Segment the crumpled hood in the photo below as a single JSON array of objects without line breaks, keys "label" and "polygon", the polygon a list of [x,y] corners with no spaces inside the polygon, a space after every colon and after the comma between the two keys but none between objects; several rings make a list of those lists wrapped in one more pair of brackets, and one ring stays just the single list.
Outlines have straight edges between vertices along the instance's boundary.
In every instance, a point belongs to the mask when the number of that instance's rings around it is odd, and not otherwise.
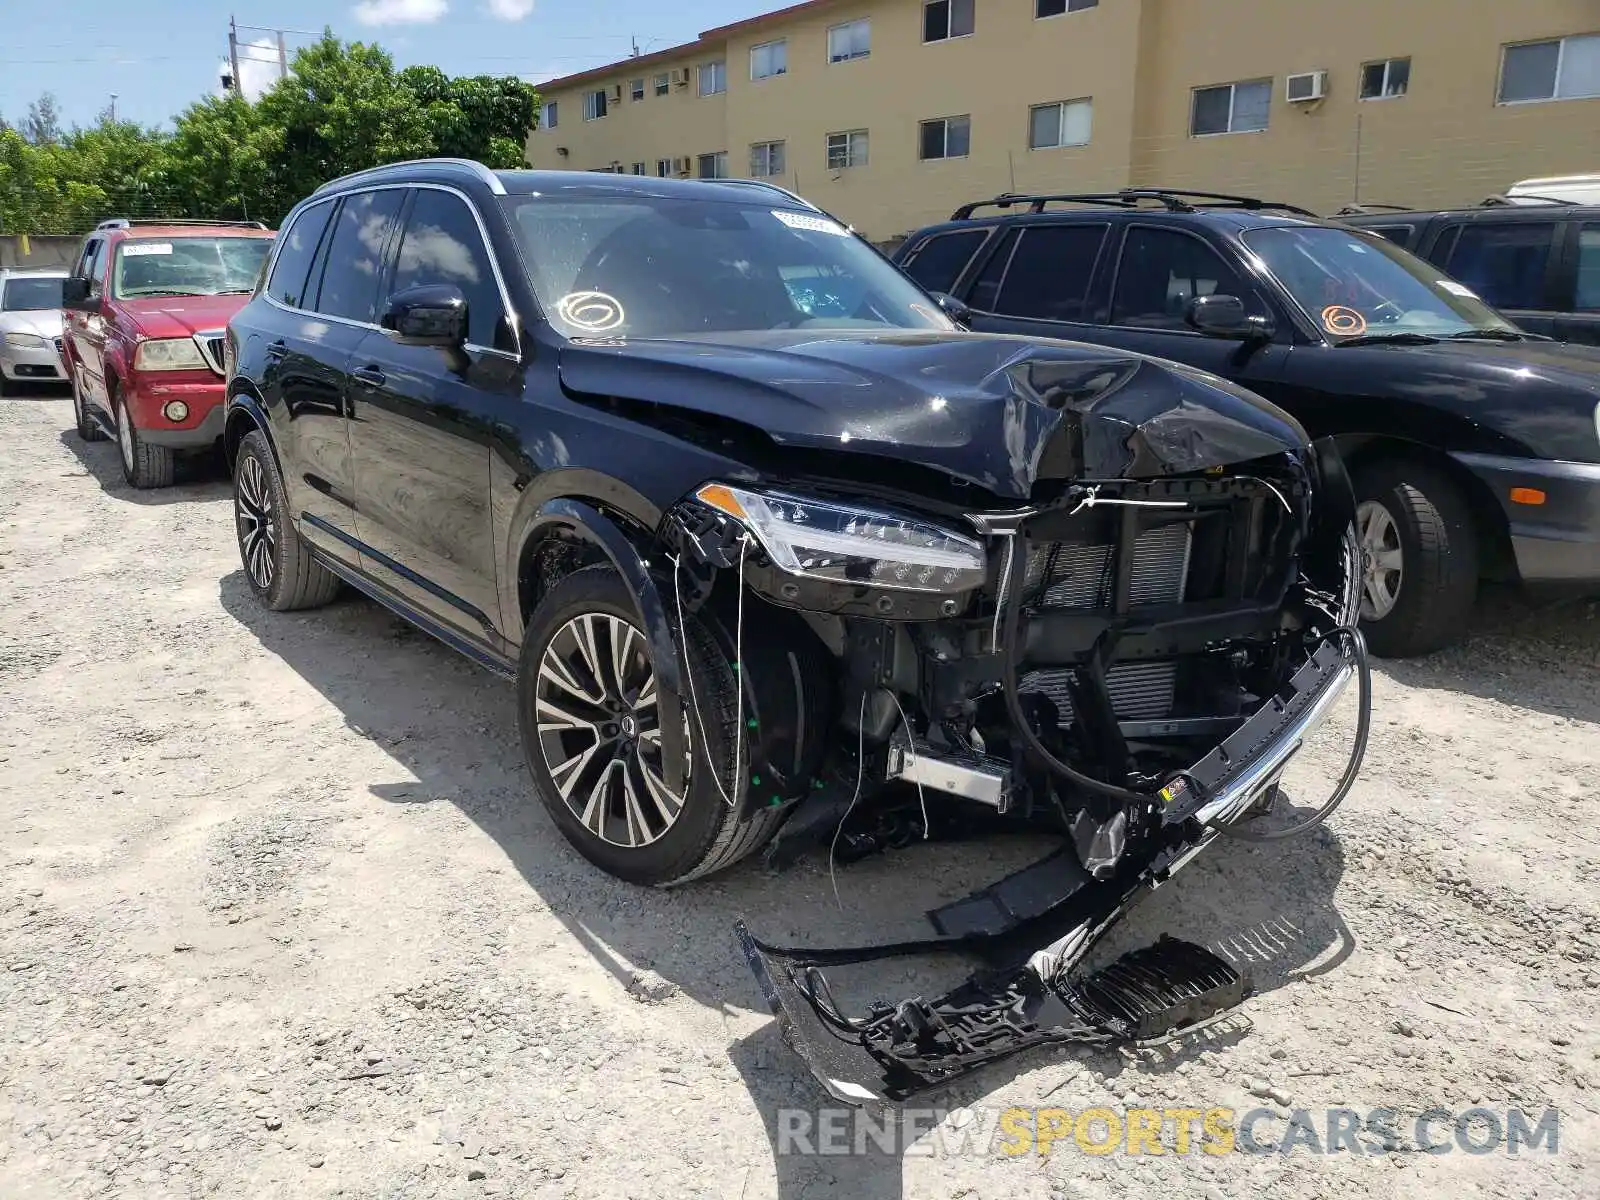
[{"label": "crumpled hood", "polygon": [[61,310],[19,310],[0,312],[0,335],[13,332],[29,334],[51,340],[62,335],[63,327]]},{"label": "crumpled hood", "polygon": [[1186,473],[1281,453],[1307,445],[1305,431],[1278,407],[1215,376],[1170,362],[1087,344],[964,332],[914,331],[878,332],[786,330],[670,339],[573,341],[562,348],[558,364],[563,385],[573,393],[653,402],[730,418],[760,429],[780,445],[896,458],[940,470],[1006,498],[1027,499],[1038,479],[1146,477]]},{"label": "crumpled hood", "polygon": [[246,294],[209,297],[156,297],[118,301],[136,323],[141,334],[148,338],[167,338],[191,336],[196,333],[226,328],[228,321],[252,298]]}]

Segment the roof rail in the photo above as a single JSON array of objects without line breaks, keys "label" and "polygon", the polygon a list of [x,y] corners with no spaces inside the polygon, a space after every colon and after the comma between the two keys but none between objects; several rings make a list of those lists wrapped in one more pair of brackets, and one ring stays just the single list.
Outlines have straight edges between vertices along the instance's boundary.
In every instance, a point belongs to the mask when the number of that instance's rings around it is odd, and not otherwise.
[{"label": "roof rail", "polygon": [[132,228],[142,226],[159,226],[226,227],[249,228],[264,230],[268,228],[263,222],[256,220],[203,219],[187,218],[147,218],[139,219],[115,218],[100,222],[95,227],[95,231]]},{"label": "roof rail", "polygon": [[[1565,198],[1519,193],[1514,197],[1500,194],[1490,195],[1479,202],[1479,207],[1522,207],[1539,205],[1576,206],[1578,202]],[[1533,201],[1533,205],[1524,202]]]},{"label": "roof rail", "polygon": [[1337,210],[1334,216],[1346,216],[1370,214],[1385,212],[1411,212],[1415,210],[1407,206],[1373,202],[1350,203]]},{"label": "roof rail", "polygon": [[470,171],[496,195],[506,195],[505,185],[495,173],[482,163],[471,159],[443,157],[407,160],[381,165],[347,174],[325,182],[312,194],[319,195],[364,179],[375,177],[402,167],[432,166],[448,166],[460,168]]},{"label": "roof rail", "polygon": [[94,228],[95,232],[117,229],[124,229],[129,227],[131,223],[127,218],[115,218],[99,222]]},{"label": "roof rail", "polygon": [[973,202],[960,207],[952,215],[951,220],[967,220],[976,209],[993,206],[1003,209],[1025,204],[1032,213],[1042,213],[1049,203],[1064,203],[1123,208],[1135,208],[1145,201],[1154,202],[1170,212],[1195,212],[1202,208],[1234,208],[1255,211],[1280,211],[1315,218],[1317,214],[1290,204],[1227,194],[1164,188],[1126,188],[1115,192],[1070,194],[1028,194],[1004,193],[991,200]]}]

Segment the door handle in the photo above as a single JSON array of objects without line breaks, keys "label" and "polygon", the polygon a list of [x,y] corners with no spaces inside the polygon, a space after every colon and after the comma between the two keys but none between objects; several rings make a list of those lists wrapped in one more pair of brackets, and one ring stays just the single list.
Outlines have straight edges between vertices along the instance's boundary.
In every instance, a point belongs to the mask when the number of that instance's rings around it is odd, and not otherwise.
[{"label": "door handle", "polygon": [[368,366],[357,369],[352,372],[352,377],[361,382],[375,388],[382,388],[386,382],[386,375],[378,366]]},{"label": "door handle", "polygon": [[286,356],[287,352],[286,342],[281,339],[268,344],[264,351],[264,356],[269,364],[276,362]]}]

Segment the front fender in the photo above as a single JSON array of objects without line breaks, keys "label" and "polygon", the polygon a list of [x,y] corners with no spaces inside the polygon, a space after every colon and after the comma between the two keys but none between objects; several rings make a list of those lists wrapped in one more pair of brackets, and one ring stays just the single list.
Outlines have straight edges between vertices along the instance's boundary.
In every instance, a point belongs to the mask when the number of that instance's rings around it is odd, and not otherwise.
[{"label": "front fender", "polygon": [[558,531],[581,539],[601,550],[627,586],[643,625],[657,679],[664,781],[673,792],[681,791],[685,783],[682,707],[683,675],[682,658],[660,592],[640,552],[616,522],[591,505],[568,497],[546,500],[535,513],[523,545]]},{"label": "front fender", "polygon": [[[237,454],[239,444],[252,428],[262,431],[271,445],[269,426],[265,410],[256,396],[236,383],[230,385],[231,390],[225,403],[224,447],[228,466],[231,474]],[[276,455],[275,445],[272,452]]]}]

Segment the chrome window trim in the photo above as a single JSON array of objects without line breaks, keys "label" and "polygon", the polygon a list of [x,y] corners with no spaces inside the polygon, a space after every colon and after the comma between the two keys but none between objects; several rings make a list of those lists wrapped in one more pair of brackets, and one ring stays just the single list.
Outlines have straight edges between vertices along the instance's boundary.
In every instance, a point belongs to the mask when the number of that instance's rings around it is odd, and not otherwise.
[{"label": "chrome window trim", "polygon": [[271,275],[286,234],[303,213],[318,204],[334,202],[342,197],[387,190],[422,189],[446,192],[458,198],[465,204],[477,227],[481,243],[493,271],[506,319],[519,350],[513,352],[469,342],[463,344],[464,349],[516,362],[521,362],[522,329],[517,314],[511,302],[503,273],[490,241],[486,224],[470,197],[454,186],[430,182],[403,182],[395,181],[342,190],[336,195],[303,202],[275,241],[266,276],[267,283],[259,294],[268,304],[284,312],[381,333],[385,332],[380,325],[286,305],[272,296],[269,291]]}]

